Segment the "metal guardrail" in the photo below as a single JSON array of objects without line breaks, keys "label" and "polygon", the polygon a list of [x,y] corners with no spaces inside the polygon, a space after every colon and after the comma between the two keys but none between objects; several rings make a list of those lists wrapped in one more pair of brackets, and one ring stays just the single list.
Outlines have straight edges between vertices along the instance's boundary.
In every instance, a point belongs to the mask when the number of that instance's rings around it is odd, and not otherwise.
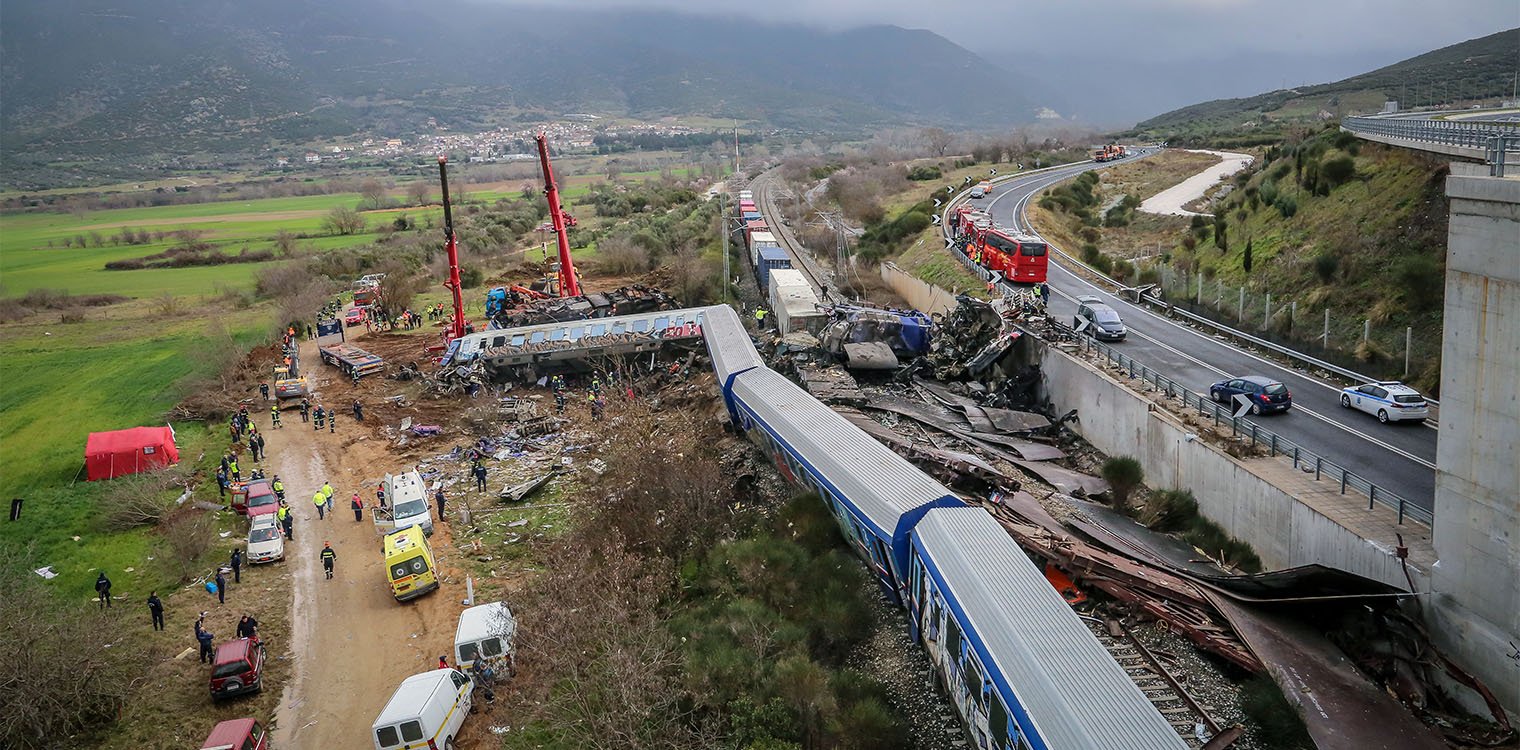
[{"label": "metal guardrail", "polygon": [[1295,469],[1313,470],[1316,481],[1325,476],[1339,483],[1341,495],[1353,490],[1368,497],[1368,510],[1378,503],[1397,511],[1399,524],[1403,524],[1406,516],[1427,525],[1433,525],[1433,512],[1344,467],[1246,419],[1233,416],[1233,405],[1216,403],[1207,397],[1193,392],[1091,337],[1078,334],[1076,338],[1081,342],[1085,351],[1096,351],[1109,363],[1126,372],[1130,378],[1151,384],[1168,398],[1180,401],[1184,409],[1192,409],[1212,419],[1216,430],[1228,423],[1233,437],[1249,437],[1251,447],[1265,446],[1271,456],[1290,460]]},{"label": "metal guardrail", "polygon": [[[1218,404],[1204,396],[1194,393],[1176,382],[1089,336],[1074,334],[1087,350],[1098,351],[1111,363],[1126,371],[1132,379],[1139,379],[1152,384],[1172,398],[1179,400],[1185,408],[1192,408],[1212,418],[1217,429],[1225,422],[1229,422],[1233,436],[1250,436],[1251,446],[1265,445],[1271,456],[1290,460],[1295,468],[1313,468],[1316,480],[1326,475],[1339,482],[1342,495],[1349,490],[1368,496],[1370,511],[1376,503],[1397,511],[1400,525],[1408,517],[1428,525],[1433,525],[1433,512],[1319,454],[1314,453],[1292,441],[1243,418],[1234,417],[1230,406]],[[991,281],[992,273],[975,262],[954,244],[947,248],[966,268],[986,281]]]},{"label": "metal guardrail", "polygon": [[1495,139],[1507,139],[1500,150],[1520,150],[1520,124],[1496,121],[1480,121],[1363,117],[1344,117],[1341,122],[1342,128],[1357,134],[1368,134],[1404,140],[1479,149],[1489,152],[1495,147]]}]

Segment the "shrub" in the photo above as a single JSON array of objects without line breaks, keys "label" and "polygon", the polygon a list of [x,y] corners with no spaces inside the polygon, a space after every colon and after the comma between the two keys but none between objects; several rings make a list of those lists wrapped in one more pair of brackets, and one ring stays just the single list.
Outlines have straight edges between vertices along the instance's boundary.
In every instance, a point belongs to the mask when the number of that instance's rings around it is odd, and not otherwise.
[{"label": "shrub", "polygon": [[1249,239],[1245,247],[1242,258],[1242,268],[1246,274],[1250,274],[1253,267],[1253,240]]},{"label": "shrub", "polygon": [[1106,275],[1111,273],[1113,266],[1113,262],[1111,257],[1100,252],[1090,264],[1095,270]]},{"label": "shrub", "polygon": [[1101,255],[1100,249],[1096,244],[1090,243],[1084,243],[1081,248],[1080,255],[1081,259],[1086,263],[1093,265]]},{"label": "shrub", "polygon": [[1291,218],[1296,214],[1298,207],[1296,201],[1293,197],[1286,195],[1280,195],[1274,205],[1277,209],[1283,218]]},{"label": "shrub", "polygon": [[1356,176],[1356,169],[1354,160],[1348,155],[1343,154],[1336,156],[1328,156],[1321,164],[1319,172],[1321,177],[1333,188],[1345,183]]},{"label": "shrub", "polygon": [[1268,205],[1274,205],[1279,195],[1278,189],[1275,182],[1269,180],[1262,183],[1258,192],[1261,201]]},{"label": "shrub", "polygon": [[1099,229],[1091,227],[1083,227],[1079,233],[1082,240],[1088,243],[1097,243],[1101,241],[1102,233]]},{"label": "shrub", "polygon": [[1183,236],[1181,243],[1184,248],[1191,251],[1191,250],[1195,249],[1198,243],[1196,238],[1191,233]]},{"label": "shrub", "polygon": [[1166,533],[1181,531],[1187,528],[1197,515],[1198,507],[1196,499],[1189,490],[1172,489],[1159,491],[1153,494],[1139,516],[1140,522],[1153,530]]},{"label": "shrub", "polygon": [[1143,484],[1144,471],[1138,460],[1129,456],[1116,456],[1108,459],[1103,463],[1100,472],[1103,479],[1109,483],[1115,504],[1124,505],[1132,493]]},{"label": "shrub", "polygon": [[1330,284],[1334,279],[1339,266],[1339,260],[1337,256],[1329,252],[1322,252],[1313,259],[1314,271],[1323,284]]},{"label": "shrub", "polygon": [[484,272],[476,266],[466,266],[461,268],[460,273],[460,278],[461,288],[470,289],[478,287],[484,282],[485,276]]},{"label": "shrub", "polygon": [[919,165],[910,169],[907,174],[907,179],[914,181],[929,181],[942,179],[943,175],[941,169],[937,166],[931,166]]},{"label": "shrub", "polygon": [[1412,307],[1416,310],[1425,310],[1438,307],[1444,298],[1444,275],[1440,261],[1433,257],[1425,255],[1409,255],[1398,262],[1394,269],[1394,273]]}]

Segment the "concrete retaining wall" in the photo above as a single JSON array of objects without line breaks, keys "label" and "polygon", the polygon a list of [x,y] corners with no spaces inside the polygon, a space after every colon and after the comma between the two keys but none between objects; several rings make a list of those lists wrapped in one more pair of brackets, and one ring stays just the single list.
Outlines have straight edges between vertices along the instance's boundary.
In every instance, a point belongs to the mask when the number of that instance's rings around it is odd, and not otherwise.
[{"label": "concrete retaining wall", "polygon": [[953,310],[957,305],[955,296],[942,288],[928,283],[909,274],[890,262],[880,264],[881,277],[897,294],[905,299],[912,308],[930,314],[945,314]]},{"label": "concrete retaining wall", "polygon": [[[1401,588],[1409,587],[1400,564],[1391,549],[1369,542],[1315,509],[1303,503],[1248,468],[1249,462],[1263,462],[1269,470],[1280,470],[1281,459],[1237,459],[1203,440],[1189,439],[1190,427],[1082,359],[1040,342],[1032,341],[1033,353],[1042,366],[1046,395],[1058,413],[1077,408],[1079,420],[1073,428],[1097,449],[1111,456],[1131,455],[1142,463],[1149,487],[1189,489],[1196,496],[1200,512],[1232,535],[1252,545],[1268,569],[1316,563],[1332,566]],[[1422,585],[1423,572],[1417,572],[1416,584]]]}]

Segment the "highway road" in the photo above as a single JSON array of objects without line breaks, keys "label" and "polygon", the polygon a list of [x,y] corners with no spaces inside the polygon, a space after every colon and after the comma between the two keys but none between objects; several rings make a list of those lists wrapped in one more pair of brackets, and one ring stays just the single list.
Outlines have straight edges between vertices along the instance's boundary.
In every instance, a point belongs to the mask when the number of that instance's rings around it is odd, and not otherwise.
[{"label": "highway road", "polygon": [[[1128,329],[1128,338],[1116,347],[1138,361],[1199,393],[1206,394],[1212,382],[1240,375],[1263,375],[1284,382],[1291,391],[1295,405],[1289,413],[1257,417],[1258,424],[1337,462],[1352,471],[1428,510],[1433,509],[1437,428],[1425,423],[1381,424],[1372,416],[1339,406],[1339,384],[1326,382],[1230,345],[1211,336],[1176,323],[1144,307],[1127,302],[1090,283],[1062,265],[1073,262],[1053,252],[1048,282],[1054,295],[1049,309],[1059,320],[1070,321],[1075,312],[1074,297],[1081,295],[1096,295],[1118,311]],[[998,184],[990,201],[980,201],[996,223],[1031,231],[1024,215],[1026,206],[1041,190],[1088,170],[1110,165],[1084,163]]]}]

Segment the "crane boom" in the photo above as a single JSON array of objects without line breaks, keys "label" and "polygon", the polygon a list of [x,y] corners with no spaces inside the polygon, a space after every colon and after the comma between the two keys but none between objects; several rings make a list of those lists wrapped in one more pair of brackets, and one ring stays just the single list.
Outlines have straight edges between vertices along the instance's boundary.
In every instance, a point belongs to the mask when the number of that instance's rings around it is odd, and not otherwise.
[{"label": "crane boom", "polygon": [[567,231],[567,223],[568,215],[562,210],[549,156],[546,133],[541,132],[535,137],[539,154],[550,216],[557,240],[559,259],[558,285],[560,297],[572,297],[582,295],[569,246]]},{"label": "crane boom", "polygon": [[453,317],[448,326],[446,338],[450,341],[460,338],[465,335],[465,324],[461,290],[461,280],[456,237],[452,220],[446,171],[447,156],[440,155],[438,159],[444,216],[444,228],[446,239],[446,248],[449,267],[449,278],[445,285],[452,293],[453,309]]}]

